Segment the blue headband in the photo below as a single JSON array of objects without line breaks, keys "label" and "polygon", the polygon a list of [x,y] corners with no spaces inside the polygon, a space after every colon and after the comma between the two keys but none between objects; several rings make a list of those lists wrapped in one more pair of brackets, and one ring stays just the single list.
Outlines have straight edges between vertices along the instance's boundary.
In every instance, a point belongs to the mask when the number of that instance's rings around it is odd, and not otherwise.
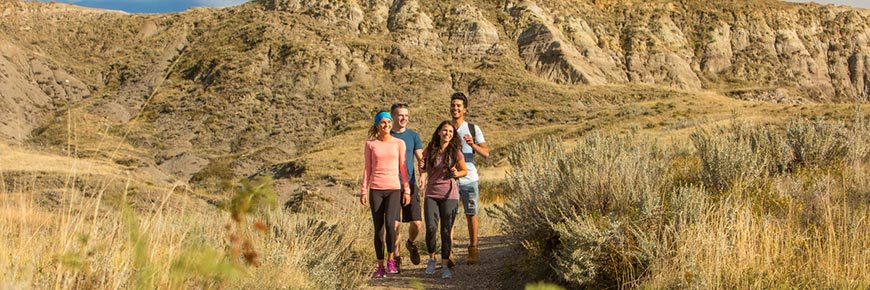
[{"label": "blue headband", "polygon": [[374,125],[376,126],[380,123],[381,119],[387,119],[391,121],[393,120],[391,116],[388,112],[380,112],[375,116],[374,121]]}]

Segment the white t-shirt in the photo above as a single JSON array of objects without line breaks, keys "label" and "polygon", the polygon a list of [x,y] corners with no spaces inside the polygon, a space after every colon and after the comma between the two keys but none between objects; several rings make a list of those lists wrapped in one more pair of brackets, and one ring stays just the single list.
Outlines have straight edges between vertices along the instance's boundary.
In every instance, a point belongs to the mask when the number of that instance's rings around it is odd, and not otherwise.
[{"label": "white t-shirt", "polygon": [[[459,140],[462,145],[462,151],[463,155],[474,154],[473,148],[465,142],[464,135],[470,135],[470,133],[467,122],[463,122],[459,127],[458,132],[459,136]],[[479,179],[478,173],[474,163],[466,162],[468,173],[466,176],[460,178],[458,181],[459,184],[467,184],[473,182],[480,180]],[[480,144],[486,142],[482,131],[479,126],[475,123],[475,133],[476,131],[474,142],[476,144]]]}]

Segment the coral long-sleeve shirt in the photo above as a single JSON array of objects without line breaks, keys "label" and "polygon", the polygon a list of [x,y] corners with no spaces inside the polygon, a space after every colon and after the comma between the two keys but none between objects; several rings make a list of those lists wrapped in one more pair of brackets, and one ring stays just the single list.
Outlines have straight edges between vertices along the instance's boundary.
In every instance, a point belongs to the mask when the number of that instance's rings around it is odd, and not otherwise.
[{"label": "coral long-sleeve shirt", "polygon": [[[406,162],[406,145],[400,138],[391,138],[386,141],[381,141],[377,139],[370,139],[365,144],[365,159],[364,172],[361,191],[364,195],[369,189],[390,190],[403,189],[407,192],[410,192]],[[400,184],[400,180],[406,182]]]}]

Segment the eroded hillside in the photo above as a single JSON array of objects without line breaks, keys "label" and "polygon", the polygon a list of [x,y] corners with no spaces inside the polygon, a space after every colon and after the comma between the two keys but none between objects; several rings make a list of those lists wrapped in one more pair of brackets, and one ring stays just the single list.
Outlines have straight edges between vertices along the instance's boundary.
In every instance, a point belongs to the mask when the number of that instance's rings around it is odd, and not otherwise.
[{"label": "eroded hillside", "polygon": [[[328,151],[360,140],[371,113],[399,100],[413,104],[415,128],[429,128],[446,116],[445,98],[456,89],[472,94],[472,118],[496,132],[508,129],[526,130],[573,124],[587,126],[596,106],[673,98],[705,92],[741,99],[781,103],[866,101],[870,96],[870,12],[864,10],[773,1],[734,1],[710,3],[703,1],[457,1],[259,0],[228,9],[194,9],[179,13],[144,15],[89,9],[64,4],[0,1],[0,88],[0,135],[5,142],[57,147],[69,143],[68,128],[83,128],[76,136],[80,155],[109,159],[125,167],[172,180],[206,182],[210,179],[266,173],[303,174],[313,161],[333,163],[326,174],[349,179],[342,171],[354,169],[355,151]],[[119,144],[110,150],[88,150],[108,139]],[[687,101],[689,107],[705,106]]]}]

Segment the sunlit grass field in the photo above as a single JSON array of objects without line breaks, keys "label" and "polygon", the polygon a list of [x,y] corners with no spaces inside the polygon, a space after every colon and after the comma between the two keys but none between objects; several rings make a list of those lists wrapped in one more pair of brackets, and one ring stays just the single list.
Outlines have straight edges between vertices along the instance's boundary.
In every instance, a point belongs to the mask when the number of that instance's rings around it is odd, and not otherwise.
[{"label": "sunlit grass field", "polygon": [[[482,124],[494,156],[480,161],[485,212],[481,227],[483,235],[506,233],[526,248],[518,269],[539,269],[531,276],[572,287],[617,288],[862,288],[868,286],[868,197],[866,121],[852,104],[778,104],[739,101],[711,94],[590,107],[577,122],[526,125]],[[45,151],[23,146],[0,145],[0,289],[269,289],[273,288],[316,289],[358,288],[365,284],[374,265],[369,208],[359,205],[354,194],[361,174],[363,131],[360,127],[324,140],[297,158],[307,167],[303,176],[274,182],[299,183],[326,179],[339,181],[329,194],[301,210],[290,210],[274,198],[288,195],[256,181],[246,186],[238,179],[226,180],[227,188],[206,190],[186,183],[162,183],[117,163],[115,140],[100,139],[92,127],[70,125],[69,151]],[[458,217],[455,230],[459,247],[468,242],[464,220]],[[419,120],[417,131],[428,142],[427,122]],[[249,203],[241,207],[233,201],[248,196]],[[314,203],[342,204],[338,206],[318,206]],[[144,154],[124,147],[129,154]]]}]

